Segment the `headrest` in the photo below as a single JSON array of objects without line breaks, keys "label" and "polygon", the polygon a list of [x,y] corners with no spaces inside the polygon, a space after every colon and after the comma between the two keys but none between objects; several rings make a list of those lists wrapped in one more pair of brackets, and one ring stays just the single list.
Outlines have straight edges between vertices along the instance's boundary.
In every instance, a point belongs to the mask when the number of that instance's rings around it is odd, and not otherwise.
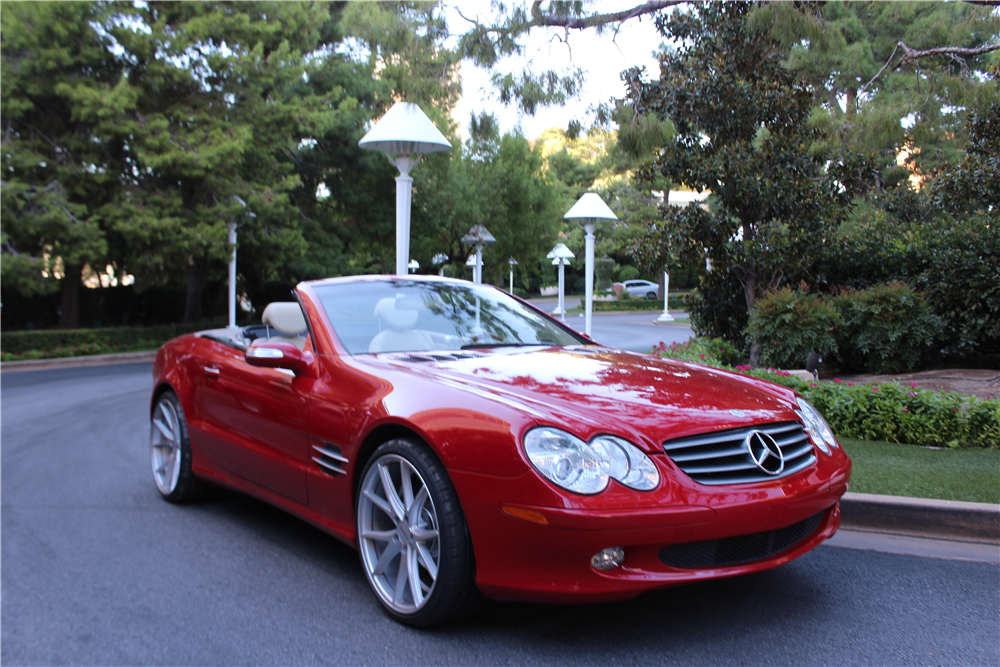
[{"label": "headrest", "polygon": [[298,335],[307,332],[307,326],[300,305],[294,302],[272,302],[265,309],[262,315],[262,322],[275,328],[279,333],[289,336]]},{"label": "headrest", "polygon": [[387,297],[378,301],[374,310],[374,315],[382,319],[390,329],[397,330],[405,330],[410,328],[415,324],[419,314],[417,310],[400,310],[396,308],[396,298],[392,297]]}]

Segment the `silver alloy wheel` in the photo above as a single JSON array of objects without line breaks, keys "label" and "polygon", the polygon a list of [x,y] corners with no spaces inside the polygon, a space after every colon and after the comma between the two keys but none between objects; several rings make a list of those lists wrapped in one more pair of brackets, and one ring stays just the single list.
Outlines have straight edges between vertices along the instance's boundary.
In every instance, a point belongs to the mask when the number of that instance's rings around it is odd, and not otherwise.
[{"label": "silver alloy wheel", "polygon": [[163,397],[158,401],[152,418],[150,439],[151,461],[155,483],[163,495],[169,495],[176,489],[181,466],[181,434],[180,423],[176,409],[172,402]]},{"label": "silver alloy wheel", "polygon": [[380,458],[368,470],[362,484],[358,505],[358,542],[367,577],[383,603],[398,614],[413,614],[424,606],[435,589],[440,562],[440,548],[438,516],[426,482],[408,459],[394,454],[389,454]]}]

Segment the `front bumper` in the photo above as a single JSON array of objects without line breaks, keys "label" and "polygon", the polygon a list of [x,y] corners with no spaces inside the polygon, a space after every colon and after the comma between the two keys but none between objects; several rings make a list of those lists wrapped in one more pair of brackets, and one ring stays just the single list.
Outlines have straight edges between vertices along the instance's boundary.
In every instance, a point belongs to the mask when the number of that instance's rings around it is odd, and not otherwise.
[{"label": "front bumper", "polygon": [[[816,470],[770,484],[709,488],[678,479],[647,495],[618,487],[598,496],[582,497],[558,493],[531,472],[512,479],[457,472],[451,474],[468,522],[476,556],[477,582],[483,594],[490,598],[540,602],[595,602],[630,598],[644,591],[697,581],[746,574],[779,566],[811,550],[834,534],[840,525],[839,499],[846,491],[851,471],[849,462],[842,469],[821,476]],[[667,547],[692,544],[696,553],[724,553],[724,545],[753,545],[743,559],[678,560]],[[604,572],[590,566],[591,557],[603,548],[622,547],[626,556],[621,566]],[[513,498],[531,500],[514,503]]]}]

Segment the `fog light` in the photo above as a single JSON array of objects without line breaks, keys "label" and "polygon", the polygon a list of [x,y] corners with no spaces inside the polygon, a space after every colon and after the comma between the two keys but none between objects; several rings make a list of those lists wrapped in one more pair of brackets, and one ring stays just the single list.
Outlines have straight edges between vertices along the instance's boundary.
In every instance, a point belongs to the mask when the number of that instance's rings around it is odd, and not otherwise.
[{"label": "fog light", "polygon": [[613,547],[604,549],[593,556],[591,560],[591,566],[598,570],[610,570],[619,566],[624,561],[624,550],[620,547]]}]

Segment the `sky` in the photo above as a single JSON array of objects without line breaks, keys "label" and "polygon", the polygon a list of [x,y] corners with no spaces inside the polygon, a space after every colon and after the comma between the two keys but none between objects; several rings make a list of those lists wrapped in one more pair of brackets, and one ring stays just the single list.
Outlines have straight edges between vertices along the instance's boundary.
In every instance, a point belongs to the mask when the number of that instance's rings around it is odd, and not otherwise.
[{"label": "sky", "polygon": [[[535,29],[531,32],[524,55],[505,59],[499,63],[497,70],[501,72],[521,72],[527,68],[536,73],[549,69],[561,69],[572,64],[582,69],[587,77],[580,96],[563,107],[539,108],[534,116],[522,116],[514,106],[504,107],[490,83],[490,74],[466,61],[462,63],[463,96],[454,113],[463,137],[467,138],[470,113],[490,112],[497,116],[502,132],[510,131],[520,125],[527,138],[537,138],[546,128],[555,127],[565,129],[572,119],[578,120],[587,128],[593,118],[587,115],[587,110],[613,98],[624,98],[624,88],[620,78],[621,71],[633,66],[646,67],[648,75],[655,76],[659,71],[653,54],[661,41],[650,16],[625,22],[616,34],[609,30],[599,36],[595,30],[570,31],[567,43],[558,39],[566,37],[565,31],[557,29]],[[484,0],[460,0],[446,4],[446,16],[451,34],[461,34],[469,25],[456,10],[471,18],[477,16],[482,23],[490,20],[490,4]],[[619,11],[633,3],[599,1],[586,3],[588,11]]]}]

